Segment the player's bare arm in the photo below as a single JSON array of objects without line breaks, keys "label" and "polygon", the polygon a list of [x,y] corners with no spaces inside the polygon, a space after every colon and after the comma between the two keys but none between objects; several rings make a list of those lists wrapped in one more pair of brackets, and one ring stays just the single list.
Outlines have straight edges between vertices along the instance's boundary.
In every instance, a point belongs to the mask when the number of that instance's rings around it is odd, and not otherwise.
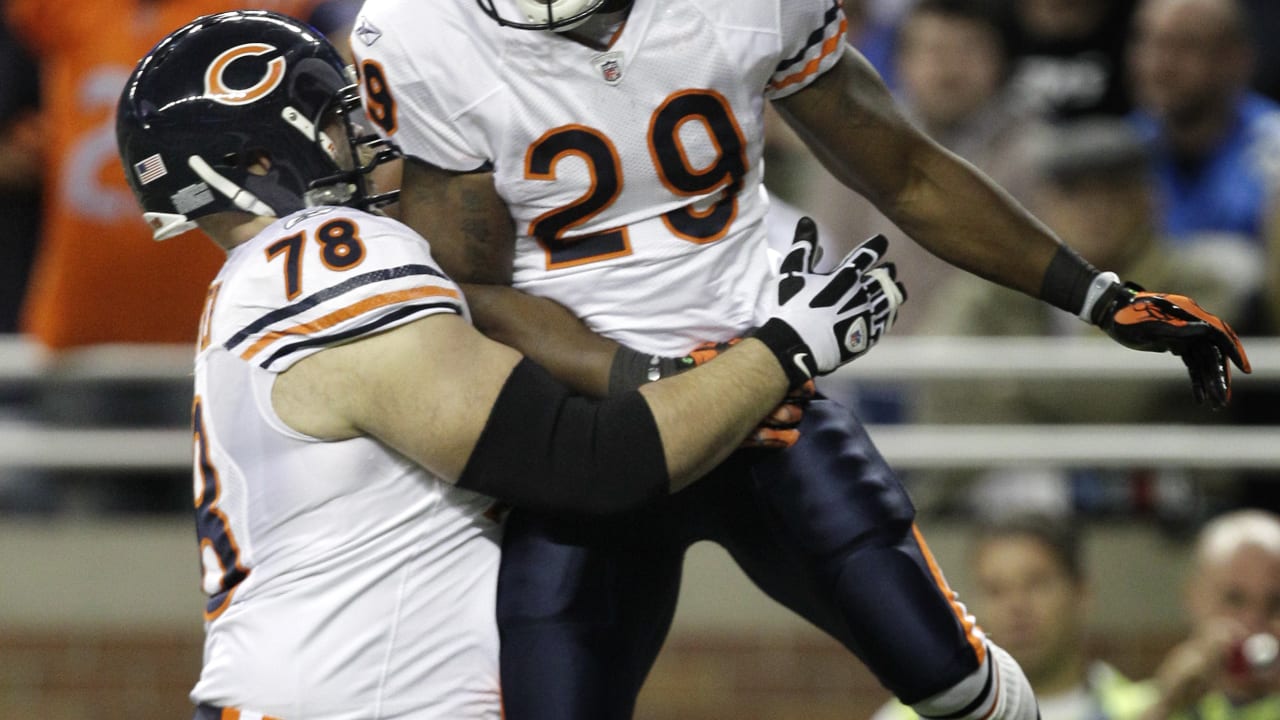
[{"label": "player's bare arm", "polygon": [[903,117],[873,67],[855,51],[846,50],[840,63],[805,89],[775,102],[775,107],[823,163],[840,181],[869,199],[910,237],[934,254],[959,267],[1032,296],[1038,296],[1044,275],[1060,243],[1045,227],[972,166],[919,132]]},{"label": "player's bare arm", "polygon": [[610,372],[619,344],[592,331],[575,315],[566,308],[552,300],[531,295],[506,285],[474,284],[463,283],[463,288],[476,328],[492,339],[515,348],[551,371],[557,378],[577,391],[593,397],[604,397],[609,391]]},{"label": "player's bare arm", "polygon": [[974,274],[1041,299],[1098,326],[1129,348],[1177,354],[1188,368],[1195,399],[1219,409],[1231,401],[1230,363],[1249,373],[1250,365],[1232,328],[1185,296],[1150,292],[1123,282],[1112,272],[1098,272],[979,171],[913,128],[901,115],[877,74],[856,51],[845,52],[838,64],[805,89],[775,102],[779,112],[833,174],[872,202],[901,229],[935,255]]}]

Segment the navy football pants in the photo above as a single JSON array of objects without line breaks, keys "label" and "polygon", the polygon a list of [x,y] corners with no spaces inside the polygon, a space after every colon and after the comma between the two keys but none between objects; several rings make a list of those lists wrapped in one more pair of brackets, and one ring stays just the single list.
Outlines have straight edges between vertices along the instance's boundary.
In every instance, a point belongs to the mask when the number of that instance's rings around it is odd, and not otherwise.
[{"label": "navy football pants", "polygon": [[807,408],[799,443],[787,451],[741,450],[701,481],[641,513],[604,520],[561,519],[514,509],[506,522],[497,604],[505,712],[507,720],[610,720],[630,718],[638,693],[666,635],[675,610],[685,549],[703,538],[722,545],[752,581],[767,594],[840,641],[866,663],[886,687],[909,704],[949,688],[978,668],[976,642],[915,529],[912,503],[858,421],[842,406],[819,396]]}]

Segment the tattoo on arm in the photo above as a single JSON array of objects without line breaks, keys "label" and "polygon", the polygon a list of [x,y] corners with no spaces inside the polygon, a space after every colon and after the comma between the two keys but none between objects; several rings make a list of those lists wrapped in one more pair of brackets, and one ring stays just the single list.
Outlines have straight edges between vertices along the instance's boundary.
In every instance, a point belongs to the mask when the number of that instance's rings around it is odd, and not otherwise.
[{"label": "tattoo on arm", "polygon": [[[513,254],[514,233],[510,222],[499,222],[496,216],[498,209],[493,206],[493,199],[479,189],[463,186],[458,197],[458,227],[462,237],[463,259],[469,271],[468,280],[472,282],[505,285],[511,283],[511,265]],[[504,232],[504,236],[494,236],[500,226]]]},{"label": "tattoo on arm", "polygon": [[509,284],[511,280],[515,235],[509,212],[494,186],[492,174],[487,172],[457,173],[446,171],[412,159],[406,165],[401,197],[403,220],[431,242],[433,254],[444,270],[457,281],[493,284]]}]

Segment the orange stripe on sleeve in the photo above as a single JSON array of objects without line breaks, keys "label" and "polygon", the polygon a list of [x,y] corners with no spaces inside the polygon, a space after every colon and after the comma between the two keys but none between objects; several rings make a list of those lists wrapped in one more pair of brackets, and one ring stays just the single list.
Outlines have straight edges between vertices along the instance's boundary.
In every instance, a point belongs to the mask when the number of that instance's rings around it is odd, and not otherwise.
[{"label": "orange stripe on sleeve", "polygon": [[775,91],[805,80],[817,72],[822,62],[826,57],[839,48],[844,39],[847,29],[847,19],[842,18],[838,32],[823,43],[819,55],[807,63],[798,71],[778,81],[770,82],[770,88]]},{"label": "orange stripe on sleeve", "polygon": [[948,585],[922,534],[917,525],[912,523],[912,532],[927,563],[936,585],[950,604],[952,610],[964,629],[967,641],[974,651],[980,665],[986,659],[985,646],[977,635],[974,623],[970,621],[963,607],[958,601],[958,596]]},{"label": "orange stripe on sleeve", "polygon": [[337,310],[310,322],[297,325],[288,329],[267,333],[243,352],[241,356],[243,360],[250,360],[263,349],[283,337],[294,335],[303,335],[326,329],[371,310],[404,301],[434,296],[444,296],[460,299],[460,294],[453,289],[430,286],[385,293],[367,298]]}]

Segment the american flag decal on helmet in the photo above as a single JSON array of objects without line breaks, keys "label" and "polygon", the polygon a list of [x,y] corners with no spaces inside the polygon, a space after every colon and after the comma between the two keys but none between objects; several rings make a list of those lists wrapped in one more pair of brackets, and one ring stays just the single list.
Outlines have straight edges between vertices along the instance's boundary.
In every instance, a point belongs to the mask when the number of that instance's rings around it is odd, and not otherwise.
[{"label": "american flag decal on helmet", "polygon": [[139,181],[142,185],[146,185],[167,175],[167,170],[162,158],[159,154],[154,154],[134,164],[134,169]]}]

